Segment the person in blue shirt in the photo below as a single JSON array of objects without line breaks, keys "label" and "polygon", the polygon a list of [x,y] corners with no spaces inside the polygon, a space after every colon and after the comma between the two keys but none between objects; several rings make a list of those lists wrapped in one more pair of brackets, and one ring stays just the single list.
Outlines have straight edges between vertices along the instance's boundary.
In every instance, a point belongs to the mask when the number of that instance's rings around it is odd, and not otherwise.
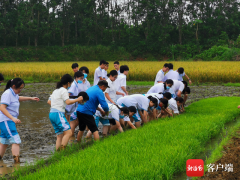
[{"label": "person in blue shirt", "polygon": [[[104,80],[100,80],[97,85],[91,87],[85,92],[89,95],[89,100],[84,104],[79,104],[77,110],[77,116],[79,123],[79,130],[77,138],[77,141],[80,142],[84,132],[87,126],[94,136],[94,141],[99,140],[99,135],[97,126],[95,122],[94,115],[96,112],[96,110],[99,110],[102,115],[105,116],[105,114],[108,114],[109,108],[107,103],[103,92],[108,88],[109,88],[108,83],[108,82]],[[100,104],[102,108],[97,107]]]}]

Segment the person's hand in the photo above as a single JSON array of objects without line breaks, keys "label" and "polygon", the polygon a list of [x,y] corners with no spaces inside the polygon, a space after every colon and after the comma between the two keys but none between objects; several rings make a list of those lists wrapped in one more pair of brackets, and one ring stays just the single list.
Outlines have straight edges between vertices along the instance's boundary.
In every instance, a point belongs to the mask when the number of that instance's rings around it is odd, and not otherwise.
[{"label": "person's hand", "polygon": [[126,95],[128,95],[128,92],[126,90]]},{"label": "person's hand", "polygon": [[190,79],[189,82],[190,86],[192,83],[192,81]]},{"label": "person's hand", "polygon": [[106,112],[102,110],[101,112],[100,110],[101,115],[104,117],[106,113],[104,113]]},{"label": "person's hand", "polygon": [[124,98],[125,94],[124,93],[121,94]]},{"label": "person's hand", "polygon": [[82,95],[81,97],[80,95],[77,99],[77,102],[82,103],[83,99]]},{"label": "person's hand", "polygon": [[17,124],[20,123],[22,122],[18,119],[16,118],[13,118],[12,121]]},{"label": "person's hand", "polygon": [[37,101],[41,100],[37,97],[32,97],[31,100],[39,102]]},{"label": "person's hand", "polygon": [[240,109],[240,105],[239,104],[238,109]]}]

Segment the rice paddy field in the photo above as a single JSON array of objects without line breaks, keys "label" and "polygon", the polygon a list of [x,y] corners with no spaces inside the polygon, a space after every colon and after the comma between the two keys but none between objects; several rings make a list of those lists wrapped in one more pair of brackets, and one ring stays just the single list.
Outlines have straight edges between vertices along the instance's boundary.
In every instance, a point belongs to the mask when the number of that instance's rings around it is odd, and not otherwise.
[{"label": "rice paddy field", "polygon": [[[20,77],[26,81],[37,82],[51,82],[58,81],[62,75],[67,73],[72,74],[71,66],[73,62],[21,62],[17,63],[16,62],[12,63],[0,63],[0,71],[6,79],[11,79],[15,77]],[[231,82],[234,83],[240,81],[240,75],[239,62],[222,62],[216,61],[204,62],[200,61],[190,62],[178,62],[174,61],[173,63],[175,71],[180,67],[184,68],[187,75],[191,78],[193,82],[198,83],[208,82],[227,83]],[[143,61],[120,61],[121,66],[125,64],[129,66],[130,72],[129,70],[128,81],[154,81],[156,75],[158,71],[162,68],[163,64],[168,62],[162,62],[153,61],[155,62]],[[88,78],[89,80],[93,79],[95,69],[99,66],[99,62],[78,62],[79,66],[87,66],[90,71]],[[113,69],[113,62],[109,62],[109,68],[108,72]]]},{"label": "rice paddy field", "polygon": [[196,158],[198,154],[205,150],[204,148],[211,138],[218,135],[226,123],[233,121],[238,115],[240,111],[236,108],[240,101],[240,97],[219,97],[215,98],[204,99],[197,102],[193,103],[186,108],[187,112],[174,118],[155,121],[151,122],[137,130],[133,130],[110,137],[101,142],[94,143],[91,147],[87,148],[83,151],[66,156],[62,156],[55,162],[46,166],[43,164],[38,166],[35,171],[24,171],[24,169],[20,169],[13,174],[13,177],[26,180],[29,179],[132,179],[165,179],[163,180],[173,179],[176,174],[186,171],[186,160]]}]

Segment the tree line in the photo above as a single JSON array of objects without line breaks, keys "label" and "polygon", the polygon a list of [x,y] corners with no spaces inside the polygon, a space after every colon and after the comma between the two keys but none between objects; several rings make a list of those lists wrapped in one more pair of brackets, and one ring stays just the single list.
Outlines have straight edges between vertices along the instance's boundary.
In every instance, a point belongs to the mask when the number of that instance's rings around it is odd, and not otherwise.
[{"label": "tree line", "polygon": [[240,21],[239,2],[236,0],[195,0],[191,1],[177,0],[123,0],[119,1],[105,0],[2,0],[0,3],[0,46],[4,47],[13,46],[60,46],[73,45],[92,46],[99,45],[117,47],[124,47],[130,52],[138,54],[146,52],[166,54],[170,52],[174,52],[176,48],[183,48],[186,52],[190,50],[192,54],[196,54],[218,43],[220,38],[223,40],[236,40],[240,31]]}]

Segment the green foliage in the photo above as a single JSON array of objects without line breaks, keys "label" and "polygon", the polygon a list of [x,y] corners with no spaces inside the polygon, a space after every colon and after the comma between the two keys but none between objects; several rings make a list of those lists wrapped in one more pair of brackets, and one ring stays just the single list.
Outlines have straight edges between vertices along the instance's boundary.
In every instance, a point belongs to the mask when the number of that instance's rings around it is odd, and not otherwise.
[{"label": "green foliage", "polygon": [[237,108],[240,98],[238,97],[219,97],[215,98],[205,99],[194,103],[186,108],[187,113],[181,115],[173,118],[156,121],[151,122],[136,130],[131,130],[108,138],[101,142],[96,142],[90,147],[81,152],[66,156],[61,156],[57,163],[53,163],[47,166],[44,166],[35,173],[28,171],[28,175],[24,177],[24,172],[20,169],[13,174],[17,174],[19,179],[75,179],[76,177],[79,179],[164,179],[172,179],[174,174],[185,171],[186,165],[186,160],[196,158],[198,154],[204,151],[204,147],[211,138],[219,134],[225,123],[230,122],[238,116],[239,112]]},{"label": "green foliage", "polygon": [[223,85],[226,86],[231,86],[236,87],[240,87],[240,83],[227,83]]}]

